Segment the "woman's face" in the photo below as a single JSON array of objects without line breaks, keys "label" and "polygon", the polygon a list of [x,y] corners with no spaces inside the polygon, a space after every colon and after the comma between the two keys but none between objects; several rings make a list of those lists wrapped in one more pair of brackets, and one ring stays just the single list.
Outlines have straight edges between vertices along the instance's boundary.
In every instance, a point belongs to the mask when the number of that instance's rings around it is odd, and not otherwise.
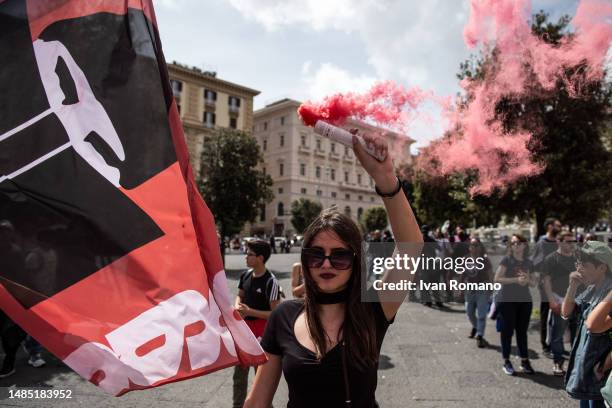
[{"label": "woman's face", "polygon": [[521,257],[524,253],[526,243],[522,242],[516,237],[512,237],[510,242],[512,254],[516,257]]},{"label": "woman's face", "polygon": [[[343,290],[347,285],[352,273],[352,267],[345,269],[335,269],[331,264],[329,259],[325,259],[320,267],[309,267],[310,274],[317,285],[320,291],[327,293],[337,292]],[[320,249],[328,256],[331,255],[332,251],[350,251],[349,246],[343,241],[331,230],[325,230],[318,233],[308,247]]]}]

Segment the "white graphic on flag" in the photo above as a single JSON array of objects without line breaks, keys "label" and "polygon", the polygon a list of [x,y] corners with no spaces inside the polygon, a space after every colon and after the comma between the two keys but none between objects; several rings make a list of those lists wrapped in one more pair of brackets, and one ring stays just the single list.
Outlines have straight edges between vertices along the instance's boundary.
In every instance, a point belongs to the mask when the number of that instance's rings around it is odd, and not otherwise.
[{"label": "white graphic on flag", "polygon": [[[125,161],[125,153],[118,135],[109,117],[101,103],[96,99],[84,73],[76,63],[64,45],[58,41],[45,42],[39,39],[33,42],[34,51],[42,81],[50,108],[44,111],[0,136],[0,141],[7,139],[51,114],[56,114],[66,131],[70,141],[9,174],[0,177],[0,182],[17,176],[29,170],[68,148],[73,147],[77,153],[105,178],[115,186],[119,188],[120,173],[118,169],[107,164],[102,155],[85,138],[92,132],[97,133],[100,137],[112,150],[119,160]],[[70,105],[63,105],[66,96],[60,87],[60,79],[55,71],[59,58],[63,59],[76,86],[79,101]]]}]

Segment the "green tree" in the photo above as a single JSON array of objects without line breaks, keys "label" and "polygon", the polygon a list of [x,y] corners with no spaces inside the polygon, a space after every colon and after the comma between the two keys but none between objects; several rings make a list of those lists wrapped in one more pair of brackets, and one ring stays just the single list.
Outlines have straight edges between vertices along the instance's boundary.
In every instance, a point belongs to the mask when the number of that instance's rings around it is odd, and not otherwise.
[{"label": "green tree", "polygon": [[381,206],[376,206],[366,209],[361,217],[360,222],[367,233],[368,232],[378,230],[382,230],[388,225],[387,214],[385,208]]},{"label": "green tree", "polygon": [[219,129],[205,140],[201,157],[201,178],[198,183],[199,190],[213,214],[222,237],[238,234],[247,222],[253,222],[264,204],[271,201],[273,197],[272,186],[273,182],[270,176],[263,173],[258,167],[263,161],[263,156],[255,139],[245,132],[228,129]]},{"label": "green tree", "polygon": [[299,234],[302,234],[314,219],[319,215],[322,210],[322,205],[318,202],[303,198],[298,199],[300,200],[293,201],[291,208],[291,216],[292,214],[291,222],[293,226]]},{"label": "green tree", "polygon": [[[612,152],[606,128],[609,124],[612,105],[612,85],[604,81],[587,81],[584,76],[585,66],[566,67],[565,75],[572,78],[581,84],[580,89],[567,90],[567,83],[559,78],[553,91],[542,89],[535,81],[528,85],[531,91],[519,96],[509,94],[496,102],[496,114],[506,130],[520,130],[530,132],[534,135],[528,147],[534,161],[546,167],[541,174],[519,181],[504,191],[499,191],[490,197],[483,197],[475,206],[491,210],[492,206],[499,215],[519,216],[523,219],[534,219],[541,234],[544,218],[551,216],[559,217],[565,224],[591,226],[609,207],[612,200]],[[558,45],[563,37],[571,39],[572,35],[568,29],[570,18],[565,15],[556,22],[550,22],[547,13],[539,12],[532,18],[532,32],[548,43]],[[493,50],[490,54],[469,60],[461,65],[458,77],[476,81],[482,80],[488,69],[495,69],[497,51]],[[570,96],[570,91],[579,92],[578,97]],[[531,69],[526,62],[526,70]],[[467,94],[466,101],[471,97]]]},{"label": "green tree", "polygon": [[495,224],[499,218],[499,213],[487,197],[480,196],[470,197],[467,191],[467,186],[473,181],[474,175],[456,174],[445,177],[428,175],[419,170],[414,177],[414,203],[416,215],[421,224],[440,226],[448,219],[455,224],[470,226],[474,223],[478,225],[488,225]]}]

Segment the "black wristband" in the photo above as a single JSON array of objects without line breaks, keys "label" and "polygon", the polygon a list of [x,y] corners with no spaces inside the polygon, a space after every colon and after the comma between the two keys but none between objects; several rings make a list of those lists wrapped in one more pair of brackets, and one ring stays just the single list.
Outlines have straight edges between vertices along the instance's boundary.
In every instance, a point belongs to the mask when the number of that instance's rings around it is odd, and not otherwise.
[{"label": "black wristband", "polygon": [[375,186],[375,190],[378,195],[384,198],[389,198],[393,197],[402,190],[402,185],[401,181],[398,176],[397,178],[398,184],[396,189],[393,191],[389,193],[384,193],[379,190],[377,186]]}]

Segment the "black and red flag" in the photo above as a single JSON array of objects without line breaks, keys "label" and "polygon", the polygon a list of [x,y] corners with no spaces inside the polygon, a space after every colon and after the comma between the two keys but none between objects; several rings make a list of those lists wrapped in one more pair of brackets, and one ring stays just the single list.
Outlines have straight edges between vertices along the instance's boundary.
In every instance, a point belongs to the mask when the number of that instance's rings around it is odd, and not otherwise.
[{"label": "black and red flag", "polygon": [[252,365],[266,361],[262,350],[241,317],[233,309],[221,260],[213,217],[197,192],[190,166],[182,128],[169,83],[151,0],[0,0],[0,291],[0,308],[26,331],[78,373],[113,395],[192,377],[237,364]]}]

